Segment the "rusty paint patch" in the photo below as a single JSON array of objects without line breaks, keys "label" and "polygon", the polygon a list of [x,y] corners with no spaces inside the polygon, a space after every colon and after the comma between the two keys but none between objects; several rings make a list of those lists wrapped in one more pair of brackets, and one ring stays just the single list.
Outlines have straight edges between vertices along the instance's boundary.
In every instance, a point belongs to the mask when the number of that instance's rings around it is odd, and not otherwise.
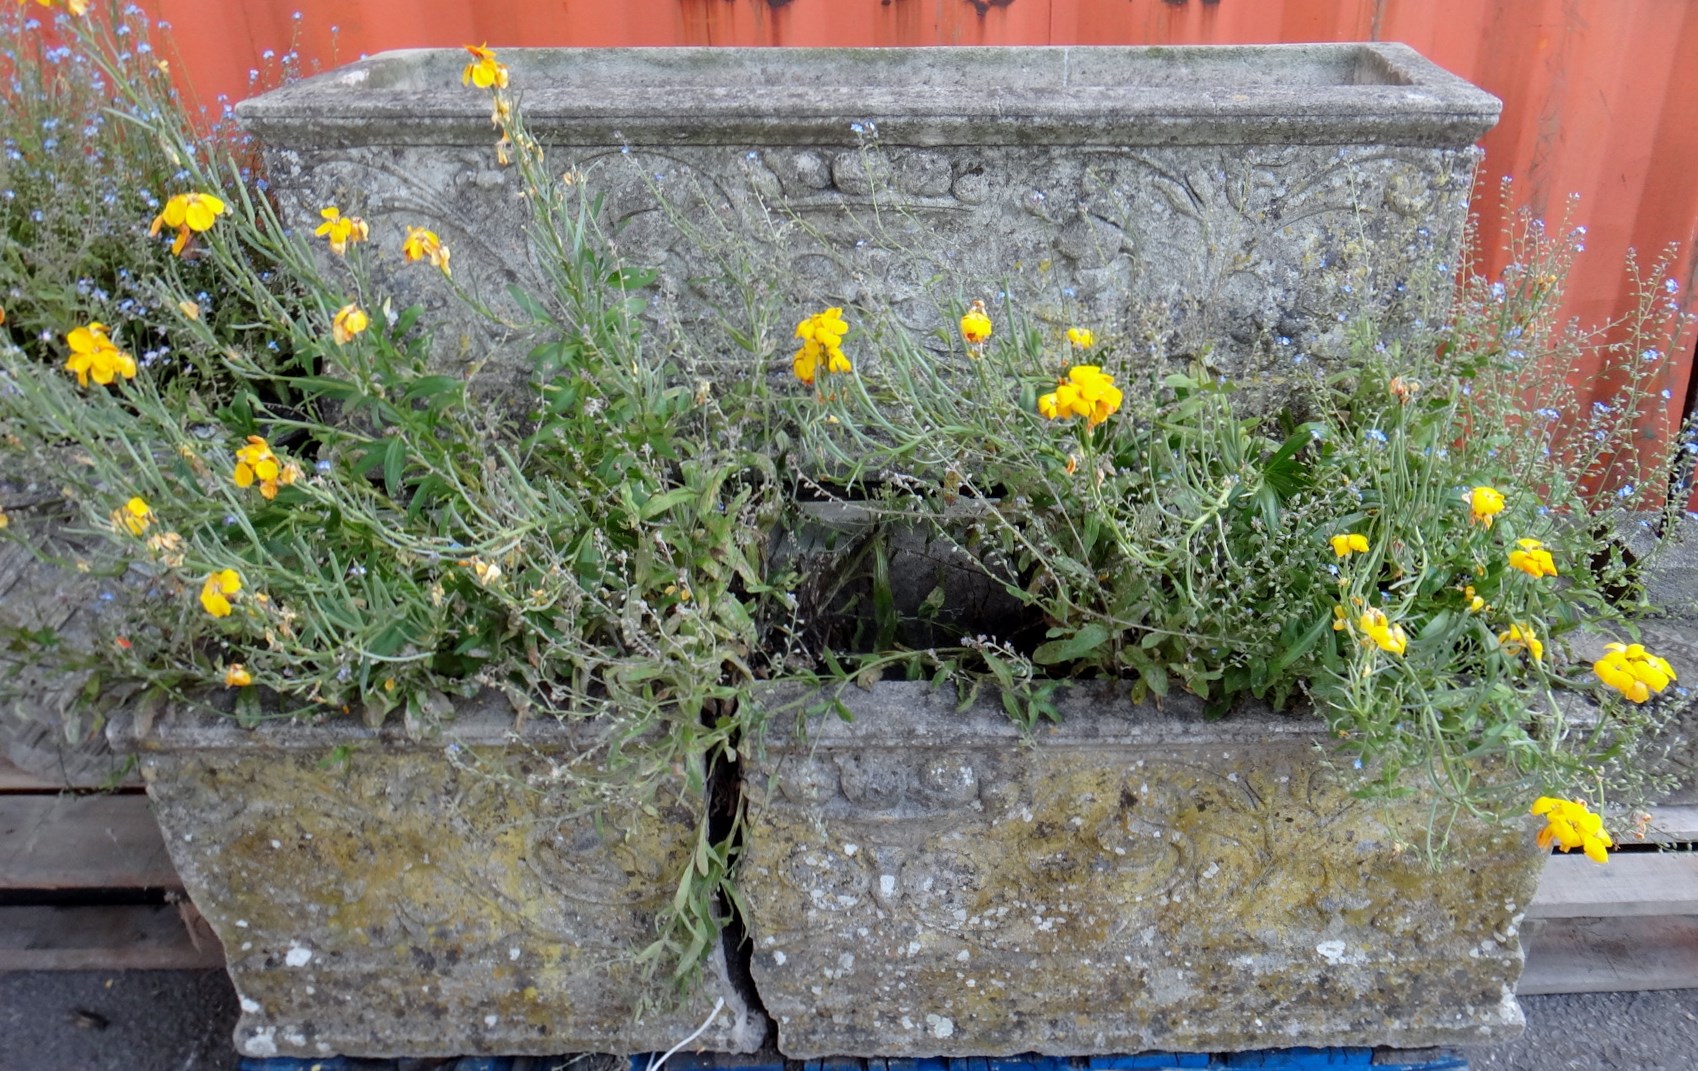
[{"label": "rusty paint patch", "polygon": [[1010,7],[1015,0],[967,0],[976,10],[980,16],[985,16],[992,7]]}]

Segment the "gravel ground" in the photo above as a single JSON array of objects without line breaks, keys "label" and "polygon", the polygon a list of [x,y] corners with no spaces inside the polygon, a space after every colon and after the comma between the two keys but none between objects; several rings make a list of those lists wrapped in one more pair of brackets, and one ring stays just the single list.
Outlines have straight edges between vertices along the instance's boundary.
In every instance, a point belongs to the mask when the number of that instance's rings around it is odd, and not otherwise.
[{"label": "gravel ground", "polygon": [[[132,971],[128,972],[0,972],[0,1071],[235,1071],[238,1059],[229,1041],[237,1014],[233,992],[221,971]],[[1520,1042],[1467,1052],[1474,1071],[1698,1071],[1698,989],[1636,993],[1535,996],[1522,999],[1529,1026]]]}]

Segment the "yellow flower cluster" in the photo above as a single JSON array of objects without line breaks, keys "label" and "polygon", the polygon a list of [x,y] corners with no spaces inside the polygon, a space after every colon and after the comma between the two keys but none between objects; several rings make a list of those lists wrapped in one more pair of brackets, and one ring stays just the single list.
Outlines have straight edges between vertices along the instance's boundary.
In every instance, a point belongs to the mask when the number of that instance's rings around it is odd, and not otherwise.
[{"label": "yellow flower cluster", "polygon": [[337,345],[345,345],[369,326],[369,316],[355,304],[350,302],[334,314],[332,325],[333,339]]},{"label": "yellow flower cluster", "polygon": [[133,496],[124,506],[112,511],[110,516],[115,529],[137,536],[143,535],[154,520],[154,514],[146,501],[139,496]]},{"label": "yellow flower cluster", "polygon": [[[90,5],[90,0],[64,0],[64,7],[71,15],[82,16],[86,14]],[[34,0],[38,6],[50,8],[54,6],[55,0]],[[25,0],[19,0],[21,5]]]},{"label": "yellow flower cluster", "polygon": [[203,233],[211,229],[217,217],[226,210],[225,202],[209,193],[192,192],[172,196],[151,223],[149,235],[157,235],[163,226],[175,227],[177,234],[171,248],[174,255],[180,255],[190,239],[191,233]]},{"label": "yellow flower cluster", "polygon": [[1508,557],[1509,565],[1535,578],[1559,575],[1550,552],[1538,539],[1524,538],[1517,541],[1517,548],[1510,551]]},{"label": "yellow flower cluster", "polygon": [[978,346],[992,336],[992,324],[986,312],[983,300],[975,300],[966,314],[961,318],[959,326],[963,337],[969,345]]},{"label": "yellow flower cluster", "polygon": [[1408,642],[1406,634],[1401,625],[1391,623],[1383,611],[1377,608],[1369,607],[1359,616],[1357,624],[1367,638],[1367,642],[1372,642],[1382,650],[1393,654],[1402,655],[1406,652]]},{"label": "yellow flower cluster", "polygon": [[424,228],[406,226],[406,235],[402,248],[403,255],[408,262],[425,260],[441,270],[445,276],[451,276],[450,253],[434,232]]},{"label": "yellow flower cluster", "polygon": [[1505,509],[1505,500],[1502,494],[1490,486],[1476,486],[1464,496],[1470,508],[1472,522],[1481,524],[1488,529],[1492,526],[1494,517]]},{"label": "yellow flower cluster", "polygon": [[1332,536],[1329,542],[1336,556],[1342,559],[1353,553],[1365,553],[1370,549],[1370,545],[1366,537],[1359,533],[1346,533]]},{"label": "yellow flower cluster", "polygon": [[1066,338],[1070,345],[1079,349],[1088,349],[1094,347],[1094,333],[1088,328],[1071,327],[1066,331]]},{"label": "yellow flower cluster", "polygon": [[245,488],[258,483],[262,496],[268,500],[276,498],[278,486],[292,484],[300,475],[300,469],[292,463],[285,465],[281,464],[263,437],[249,435],[246,445],[237,449],[233,478],[238,487]]},{"label": "yellow flower cluster", "polygon": [[224,681],[227,687],[245,687],[251,685],[253,678],[242,663],[229,663],[225,669]]},{"label": "yellow flower cluster", "polygon": [[841,342],[848,329],[840,307],[831,307],[802,321],[796,326],[795,337],[804,340],[793,358],[793,372],[803,384],[813,385],[823,363],[826,374],[846,373],[852,370],[852,365],[841,349]]},{"label": "yellow flower cluster", "polygon": [[1662,692],[1677,676],[1668,661],[1649,652],[1640,644],[1625,645],[1611,642],[1605,647],[1606,654],[1593,664],[1594,672],[1603,683],[1616,690],[1632,703],[1644,703],[1654,694]]},{"label": "yellow flower cluster", "polygon": [[65,338],[72,352],[64,367],[77,375],[80,386],[86,388],[90,379],[102,386],[111,384],[118,375],[133,380],[137,370],[136,362],[131,355],[117,348],[107,334],[107,328],[102,323],[92,322],[84,326],[73,329]]},{"label": "yellow flower cluster", "polygon": [[1540,796],[1531,807],[1531,814],[1545,817],[1547,824],[1537,835],[1538,846],[1548,850],[1554,842],[1564,853],[1579,848],[1596,863],[1603,864],[1608,858],[1606,849],[1615,843],[1603,828],[1601,816],[1591,812],[1584,801]]},{"label": "yellow flower cluster", "polygon": [[1099,366],[1077,365],[1069,369],[1067,378],[1060,381],[1055,391],[1040,396],[1037,401],[1038,411],[1048,419],[1060,419],[1073,416],[1083,417],[1093,429],[1121,406],[1123,395],[1110,376],[1102,372]]},{"label": "yellow flower cluster", "polygon": [[337,207],[330,206],[321,210],[321,217],[324,221],[315,230],[315,235],[327,238],[330,249],[337,255],[344,255],[349,244],[367,240],[369,236],[369,226],[362,218],[342,215]]},{"label": "yellow flower cluster", "polygon": [[1498,640],[1505,653],[1510,655],[1525,654],[1535,661],[1540,661],[1543,657],[1543,645],[1530,625],[1525,623],[1512,623],[1508,629],[1498,635]]},{"label": "yellow flower cluster", "polygon": [[483,45],[477,46],[465,45],[463,49],[473,57],[472,62],[467,64],[462,73],[462,84],[475,86],[480,89],[499,88],[507,88],[509,81],[509,73],[507,67],[496,60],[494,51]]},{"label": "yellow flower cluster", "polygon": [[203,585],[200,595],[200,601],[206,612],[215,617],[228,617],[232,611],[231,597],[238,593],[242,587],[242,582],[238,573],[231,569],[224,569],[208,575]]}]

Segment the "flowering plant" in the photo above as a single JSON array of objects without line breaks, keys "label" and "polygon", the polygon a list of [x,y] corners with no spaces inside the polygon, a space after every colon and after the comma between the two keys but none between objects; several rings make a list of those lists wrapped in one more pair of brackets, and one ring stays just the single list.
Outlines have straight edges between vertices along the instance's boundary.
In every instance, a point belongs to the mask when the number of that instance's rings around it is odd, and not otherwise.
[{"label": "flowering plant", "polygon": [[[1689,439],[1668,425],[1664,366],[1640,355],[1668,352],[1687,320],[1663,260],[1638,273],[1641,305],[1605,345],[1554,318],[1576,241],[1524,220],[1515,263],[1500,280],[1471,279],[1440,326],[1396,333],[1362,322],[1347,353],[1300,355],[1283,381],[1241,390],[1198,361],[1186,367],[1118,348],[1115,324],[1040,323],[1009,298],[994,319],[979,300],[960,322],[970,348],[965,361],[908,334],[876,307],[844,313],[886,347],[833,396],[798,410],[819,485],[872,501],[874,513],[924,522],[1009,599],[998,619],[951,617],[942,587],[907,608],[931,621],[928,630],[882,628],[871,647],[844,630],[834,637],[851,675],[889,668],[996,686],[1021,721],[1055,716],[1050,682],[1071,676],[1124,678],[1134,699],[1190,691],[1222,715],[1247,699],[1315,708],[1381,794],[1415,792],[1412,772],[1460,806],[1505,817],[1523,813],[1533,795],[1619,788],[1646,773],[1610,760],[1664,717],[1645,702],[1676,683],[1675,668],[1640,647],[1602,641],[1635,634],[1632,617],[1646,605],[1623,539],[1675,528],[1689,485]],[[1603,359],[1613,392],[1583,400],[1566,387],[1581,358]],[[1666,497],[1645,490],[1672,473],[1677,487]],[[1652,450],[1634,429],[1661,426]]]}]

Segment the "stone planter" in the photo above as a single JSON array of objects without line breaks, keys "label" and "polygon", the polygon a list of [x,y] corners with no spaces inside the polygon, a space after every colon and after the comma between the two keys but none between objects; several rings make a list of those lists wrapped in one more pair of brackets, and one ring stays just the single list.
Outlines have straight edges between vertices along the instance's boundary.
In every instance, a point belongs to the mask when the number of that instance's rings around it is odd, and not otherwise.
[{"label": "stone planter", "polygon": [[841,693],[854,721],[824,716],[797,733],[791,715],[811,694],[777,689],[762,698],[779,715],[747,780],[750,825],[740,881],[749,907],[755,984],[789,1058],[859,1053],[911,1056],[1067,1055],[1148,1050],[1215,1051],[1286,1046],[1385,1045],[1406,1048],[1506,1040],[1523,1024],[1513,993],[1523,962],[1517,931],[1544,860],[1526,829],[1459,822],[1449,832],[1452,861],[1435,873],[1419,858],[1431,811],[1421,797],[1393,803],[1356,801],[1331,763],[1320,723],[1272,714],[1206,722],[1185,698],[1157,713],[1093,685],[1067,691],[1062,725],[1042,727],[1029,747],[993,698],[957,713],[953,695],[921,684],[884,683]]},{"label": "stone planter", "polygon": [[536,720],[517,733],[505,705],[473,705],[435,736],[411,741],[394,728],[374,733],[351,719],[317,727],[271,723],[250,732],[226,718],[174,710],[149,727],[116,726],[114,742],[137,752],[169,850],[187,891],[223,942],[242,1009],[236,1044],[249,1056],[411,1056],[665,1050],[706,1021],[718,997],[728,1004],[701,1039],[709,1048],[746,1053],[759,1045],[767,1026],[728,983],[722,957],[715,957],[696,993],[674,1010],[646,1010],[667,1003],[667,980],[645,986],[629,957],[654,939],[654,911],[670,900],[677,870],[695,846],[696,807],[664,803],[653,817],[634,810],[595,815],[556,777],[596,742],[596,726]]},{"label": "stone planter", "polygon": [[[622,255],[663,269],[650,313],[675,324],[743,307],[717,256],[741,246],[743,267],[791,319],[823,305],[878,302],[921,331],[937,328],[940,303],[1012,290],[1027,313],[1055,323],[1089,323],[1150,358],[1200,356],[1238,375],[1282,366],[1303,353],[1337,351],[1348,319],[1370,315],[1386,329],[1433,312],[1455,264],[1480,137],[1497,119],[1500,102],[1394,43],[1286,46],[816,49],[545,49],[503,51],[532,132],[549,149],[554,173],[573,168],[600,197]],[[263,142],[274,189],[288,220],[309,231],[326,203],[364,214],[394,267],[403,225],[431,226],[453,250],[456,278],[496,301],[513,282],[536,291],[545,272],[529,243],[515,173],[497,165],[487,95],[461,86],[459,50],[387,52],[242,103],[237,114]],[[415,269],[384,280],[408,298],[445,306],[451,300],[441,281]],[[482,362],[498,339],[470,328],[465,337],[437,339],[445,358]]]}]

